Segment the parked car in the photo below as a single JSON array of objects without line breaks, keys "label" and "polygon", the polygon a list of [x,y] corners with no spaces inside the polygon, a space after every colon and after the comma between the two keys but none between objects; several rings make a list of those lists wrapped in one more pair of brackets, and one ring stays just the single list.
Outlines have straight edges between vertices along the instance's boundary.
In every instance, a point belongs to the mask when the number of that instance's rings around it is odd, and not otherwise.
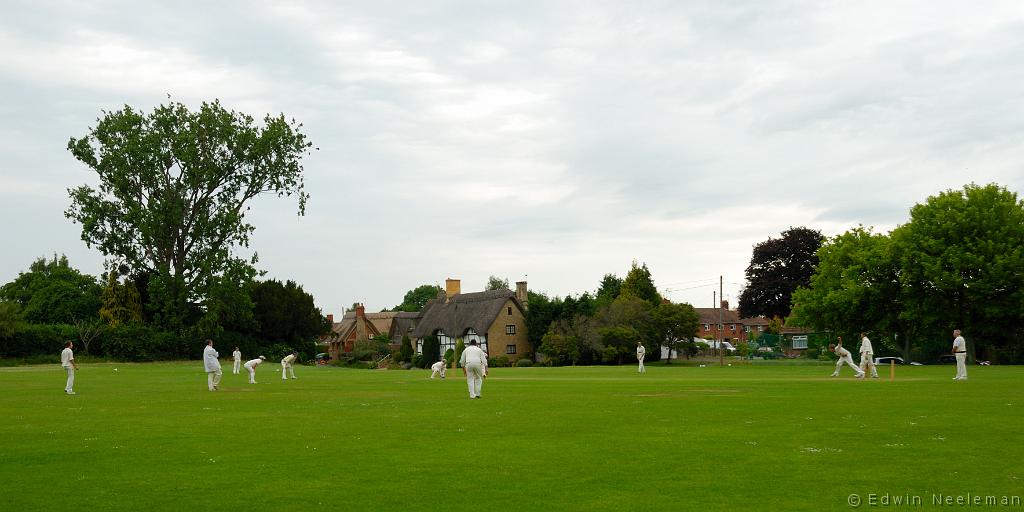
[{"label": "parked car", "polygon": [[956,357],[952,354],[944,354],[940,355],[937,361],[938,364],[956,364]]},{"label": "parked car", "polygon": [[316,354],[316,364],[319,365],[323,365],[330,361],[330,357],[328,353],[320,353]]},{"label": "parked car", "polygon": [[[718,341],[712,340],[696,339],[695,341],[698,345],[702,345],[700,348],[711,350],[718,350],[719,346]],[[722,346],[727,352],[731,353],[736,351],[736,349],[730,342],[722,341]]]},{"label": "parked car", "polygon": [[877,357],[873,360],[875,365],[888,365],[892,362],[896,362],[894,363],[900,365],[904,364],[903,358],[897,357],[888,356],[886,357]]}]

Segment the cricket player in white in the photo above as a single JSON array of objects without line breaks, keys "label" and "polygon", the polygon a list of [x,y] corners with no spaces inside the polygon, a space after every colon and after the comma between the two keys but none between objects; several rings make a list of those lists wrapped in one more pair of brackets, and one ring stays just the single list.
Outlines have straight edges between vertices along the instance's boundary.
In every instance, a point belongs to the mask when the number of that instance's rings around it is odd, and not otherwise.
[{"label": "cricket player in white", "polygon": [[233,358],[233,374],[239,374],[240,370],[241,362],[241,353],[238,346],[236,346],[232,354]]},{"label": "cricket player in white", "polygon": [[213,391],[218,390],[222,374],[222,370],[219,360],[219,354],[213,347],[213,340],[209,339],[203,353],[204,369],[208,375],[208,390]]},{"label": "cricket player in white", "polygon": [[645,349],[641,342],[637,342],[636,356],[638,360],[639,364],[638,369],[638,373],[646,373],[644,363],[645,353]]},{"label": "cricket player in white", "polygon": [[851,353],[849,351],[842,347],[842,338],[838,337],[838,343],[834,345],[830,345],[830,348],[838,357],[834,373],[830,376],[835,377],[839,376],[840,370],[844,363],[850,366],[854,370],[857,377],[859,378],[863,376],[862,372],[853,362]]},{"label": "cricket player in white", "polygon": [[67,378],[65,390],[66,394],[72,395],[76,394],[73,390],[74,378],[75,372],[78,367],[73,355],[73,342],[68,341],[61,353],[61,365],[65,370],[67,374]]},{"label": "cricket player in white", "polygon": [[870,368],[872,378],[878,378],[877,370],[873,361],[873,349],[870,341],[863,332],[861,334],[861,344],[859,350],[861,359],[859,369],[860,373],[856,378],[862,378],[866,375],[866,370]]},{"label": "cricket player in white", "polygon": [[444,379],[446,374],[446,366],[444,361],[438,361],[431,366],[432,373],[429,379],[434,379],[435,375],[439,374],[442,379]]},{"label": "cricket player in white", "polygon": [[243,366],[248,371],[249,375],[249,384],[256,384],[255,377],[255,370],[257,366],[267,359],[262,355],[257,358],[246,362]]},{"label": "cricket player in white", "polygon": [[297,357],[297,352],[292,352],[283,358],[281,362],[282,370],[282,379],[287,381],[287,374],[290,370],[291,378],[296,379],[294,372],[293,365]]},{"label": "cricket player in white", "polygon": [[467,382],[469,393],[471,399],[480,398],[483,380],[487,373],[487,361],[486,354],[478,347],[476,339],[471,339],[470,344],[463,352],[460,358],[460,363],[463,373],[467,378]]},{"label": "cricket player in white", "polygon": [[967,380],[966,359],[966,344],[965,340],[961,335],[961,331],[958,329],[953,331],[954,339],[952,351],[956,359],[957,370],[956,371],[956,375],[952,380]]}]

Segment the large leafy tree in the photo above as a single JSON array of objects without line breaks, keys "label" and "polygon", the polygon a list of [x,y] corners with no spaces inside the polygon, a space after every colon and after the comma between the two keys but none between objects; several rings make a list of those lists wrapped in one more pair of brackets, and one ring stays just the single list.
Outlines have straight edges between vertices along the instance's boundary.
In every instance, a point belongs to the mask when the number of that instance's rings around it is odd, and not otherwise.
[{"label": "large leafy tree", "polygon": [[614,274],[609,273],[602,278],[595,296],[597,307],[603,307],[607,306],[619,296],[623,284],[623,280]]},{"label": "large leafy tree", "polygon": [[[603,348],[603,359],[607,362],[615,362],[620,365],[626,357],[634,353],[637,341],[641,341],[649,347],[658,345],[662,342],[653,314],[654,307],[648,301],[632,295],[623,294],[607,307],[598,312],[595,319]],[[660,359],[660,351],[652,351],[649,355],[652,360]]]},{"label": "large leafy tree", "polygon": [[819,231],[803,227],[798,227],[785,230],[780,238],[771,238],[754,246],[750,264],[745,271],[747,282],[739,298],[739,309],[745,317],[760,316],[785,318],[790,314],[791,294],[801,286],[808,286],[818,261],[817,252],[825,239]]},{"label": "large leafy tree", "polygon": [[140,295],[133,280],[127,279],[122,283],[116,271],[111,270],[108,274],[107,281],[102,293],[102,305],[99,311],[99,316],[102,321],[111,327],[116,327],[128,324],[142,323],[142,307]]},{"label": "large leafy tree", "polygon": [[1008,359],[1018,359],[1024,355],[1024,344],[1019,327],[1024,319],[1024,205],[1015,193],[995,184],[983,186],[971,184],[960,190],[947,190],[911,208],[911,221],[893,234],[897,243],[909,249],[901,252],[901,282],[908,291],[906,316],[926,327],[928,336],[949,342],[952,329],[959,328],[975,342],[967,344],[970,353],[980,344],[987,350],[986,357],[995,358],[998,352],[1005,352]]},{"label": "large leafy tree", "polygon": [[655,307],[661,303],[661,297],[655,286],[650,272],[646,264],[639,265],[634,261],[621,286],[620,295],[628,295],[639,298],[646,301]]},{"label": "large leafy tree", "polygon": [[873,233],[870,228],[857,227],[827,241],[818,251],[819,263],[808,287],[797,289],[792,296],[793,307],[790,323],[835,332],[856,343],[855,333],[867,331],[895,334],[903,341],[902,349],[905,358],[910,359],[910,341],[915,332],[915,324],[901,318],[902,305],[904,294],[899,282],[900,272],[899,251],[890,236]]},{"label": "large leafy tree", "polygon": [[651,311],[660,344],[669,349],[669,357],[667,362],[671,363],[672,353],[693,343],[693,338],[698,330],[699,316],[691,304],[675,304],[666,302],[659,305]]},{"label": "large leafy tree", "polygon": [[510,285],[508,279],[503,279],[493,275],[491,275],[488,280],[485,290],[486,291],[505,289],[509,289]]},{"label": "large leafy tree", "polygon": [[20,326],[22,322],[22,316],[20,304],[16,302],[7,300],[0,300],[0,338],[6,338],[12,336]]},{"label": "large leafy tree", "polygon": [[106,112],[83,137],[69,139],[68,150],[99,177],[98,189],[85,185],[68,190],[72,201],[65,215],[82,226],[82,240],[98,249],[114,263],[127,265],[133,273],[150,273],[148,295],[156,307],[155,318],[163,327],[179,329],[185,326],[191,305],[198,305],[209,323],[216,324],[224,312],[213,299],[232,292],[240,295],[245,279],[251,279],[256,256],[246,260],[236,255],[236,247],[247,247],[255,228],[245,220],[252,199],[262,194],[297,197],[299,214],[303,215],[308,195],[304,192],[301,160],[312,148],[296,121],[267,115],[259,125],[251,116],[225,109],[217,100],[194,111],[177,102],[159,106],[147,114],[127,106],[118,111]]},{"label": "large leafy tree", "polygon": [[526,312],[525,319],[528,340],[532,349],[535,353],[542,344],[544,336],[559,317],[561,310],[561,303],[557,298],[553,300],[545,294],[532,291],[528,291],[528,299],[529,307]]},{"label": "large leafy tree", "polygon": [[427,302],[437,297],[443,290],[439,285],[424,284],[408,291],[404,296],[403,302],[395,307],[393,311],[416,312],[421,311]]},{"label": "large leafy tree", "polygon": [[96,279],[70,266],[67,256],[62,255],[58,258],[55,254],[54,259],[39,258],[31,264],[28,271],[20,273],[16,279],[0,288],[0,299],[16,302],[20,305],[22,318],[29,323],[73,324],[77,320],[92,320],[97,318],[100,307],[101,286]]},{"label": "large leafy tree", "polygon": [[253,283],[249,291],[252,300],[254,325],[258,336],[268,343],[282,343],[299,350],[305,355],[312,355],[314,338],[327,332],[330,328],[320,309],[315,306],[313,297],[299,285],[290,280],[283,283],[276,280],[268,280]]}]

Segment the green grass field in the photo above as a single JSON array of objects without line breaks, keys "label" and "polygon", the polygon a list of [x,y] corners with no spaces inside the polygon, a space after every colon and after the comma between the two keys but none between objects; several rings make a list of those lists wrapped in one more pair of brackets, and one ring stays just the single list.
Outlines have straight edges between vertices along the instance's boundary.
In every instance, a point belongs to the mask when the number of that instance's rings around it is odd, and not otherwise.
[{"label": "green grass field", "polygon": [[850,510],[848,495],[858,493],[867,509],[869,495],[918,496],[929,509],[934,495],[1024,496],[1023,395],[1024,367],[969,367],[970,382],[953,383],[951,366],[899,367],[896,379],[857,381],[847,368],[840,378],[829,378],[832,366],[649,366],[647,375],[636,375],[634,367],[494,368],[479,400],[470,401],[461,372],[450,372],[448,380],[427,380],[429,372],[298,367],[298,380],[283,382],[276,362],[259,368],[257,386],[227,369],[219,392],[208,392],[200,361],[146,364],[102,363],[83,365],[76,378],[76,396],[63,395],[64,375],[57,365],[0,368],[0,478],[4,510],[670,510]]}]

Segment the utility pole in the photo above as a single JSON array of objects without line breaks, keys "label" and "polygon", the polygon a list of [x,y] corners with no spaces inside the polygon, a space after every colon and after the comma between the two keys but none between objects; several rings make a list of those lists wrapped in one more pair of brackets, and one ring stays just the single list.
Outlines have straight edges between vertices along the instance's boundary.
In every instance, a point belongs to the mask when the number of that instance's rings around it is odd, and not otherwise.
[{"label": "utility pole", "polygon": [[722,300],[723,294],[723,279],[720,274],[719,306],[719,326],[718,324],[719,336],[720,366],[724,366],[724,344],[723,321]]}]

